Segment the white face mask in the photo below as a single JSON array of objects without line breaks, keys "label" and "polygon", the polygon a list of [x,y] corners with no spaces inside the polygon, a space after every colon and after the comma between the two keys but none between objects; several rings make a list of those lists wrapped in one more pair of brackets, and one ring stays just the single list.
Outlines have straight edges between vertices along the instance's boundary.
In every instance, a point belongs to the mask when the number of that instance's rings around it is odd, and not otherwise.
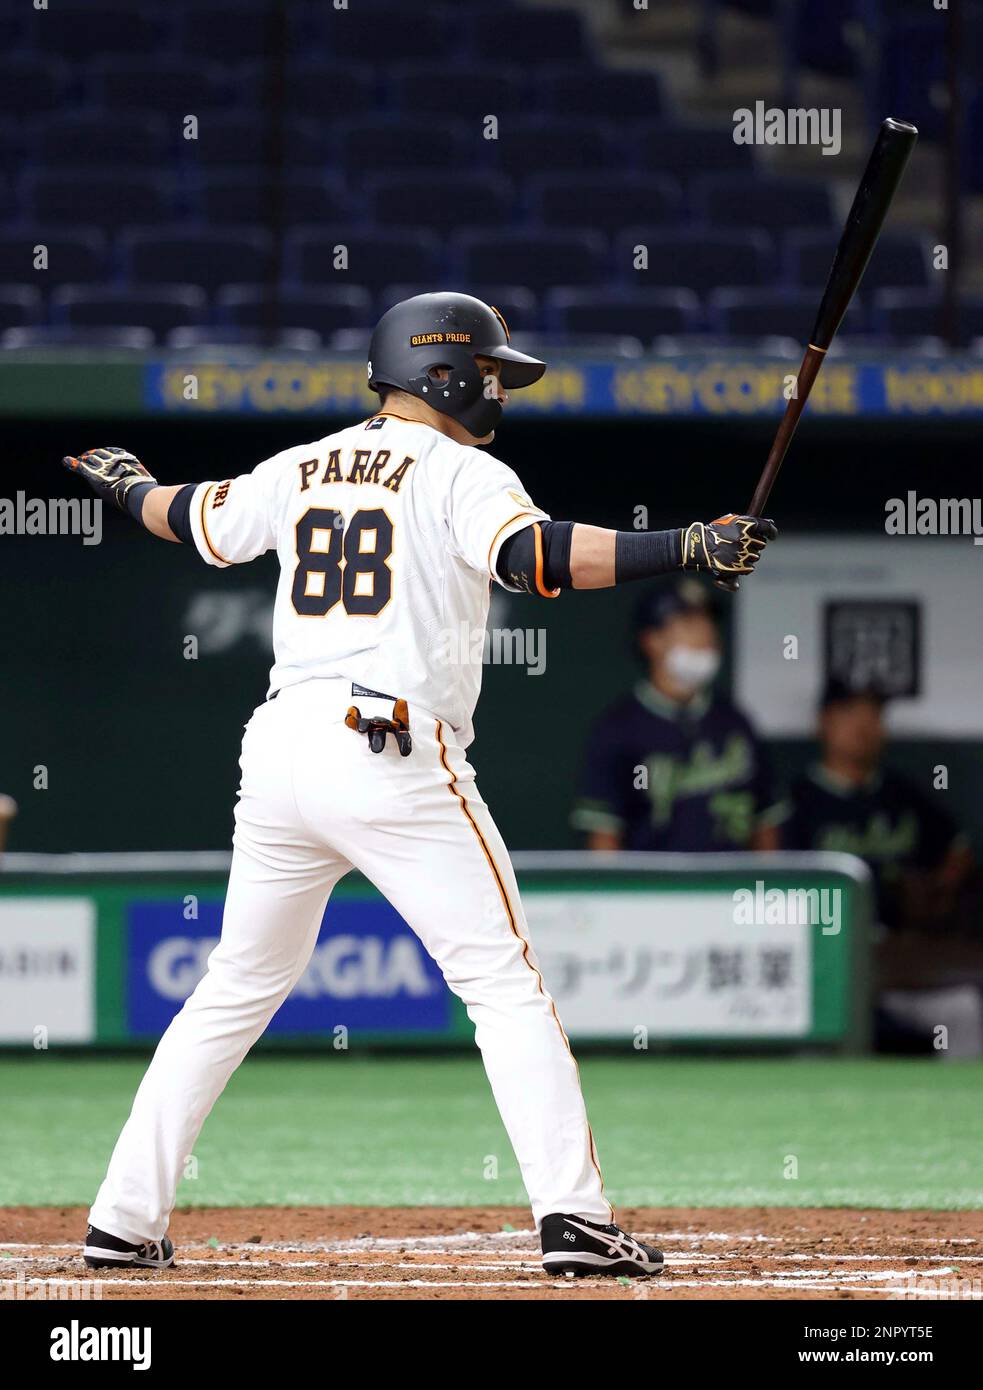
[{"label": "white face mask", "polygon": [[679,686],[689,691],[695,691],[710,683],[718,673],[721,659],[719,652],[712,648],[695,648],[684,646],[673,646],[668,649],[665,659],[665,669],[668,676]]}]

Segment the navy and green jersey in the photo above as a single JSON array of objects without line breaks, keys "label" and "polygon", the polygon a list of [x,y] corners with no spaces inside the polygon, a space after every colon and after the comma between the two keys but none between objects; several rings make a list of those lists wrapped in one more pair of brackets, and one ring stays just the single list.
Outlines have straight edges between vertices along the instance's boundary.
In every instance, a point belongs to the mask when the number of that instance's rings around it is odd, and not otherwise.
[{"label": "navy and green jersey", "polygon": [[880,919],[889,926],[899,923],[902,876],[905,869],[931,870],[939,866],[949,850],[961,840],[956,824],[944,808],[897,773],[884,769],[863,786],[852,785],[818,764],[797,780],[791,790],[790,813],[781,828],[782,848],[848,852],[866,860],[874,876]]},{"label": "navy and green jersey", "polygon": [[746,718],[726,699],[701,692],[684,706],[662,697],[647,680],[612,706],[593,725],[587,745],[581,793],[572,817],[573,826],[585,832],[615,832],[626,850],[715,851],[747,848],[755,828],[781,819],[785,809],[776,803],[765,751]]}]

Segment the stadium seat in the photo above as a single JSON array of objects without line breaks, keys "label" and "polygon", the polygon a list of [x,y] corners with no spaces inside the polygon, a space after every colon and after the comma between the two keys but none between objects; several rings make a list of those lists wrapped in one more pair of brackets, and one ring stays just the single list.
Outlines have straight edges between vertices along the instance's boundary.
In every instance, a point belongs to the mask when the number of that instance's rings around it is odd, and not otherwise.
[{"label": "stadium seat", "polygon": [[298,118],[274,119],[269,112],[254,110],[249,112],[211,112],[203,114],[198,122],[197,139],[180,140],[181,151],[190,160],[204,166],[261,166],[273,160],[289,165],[315,166],[323,163],[327,155],[327,133],[323,119],[316,121]]},{"label": "stadium seat", "polygon": [[84,84],[88,100],[113,110],[138,108],[150,101],[156,111],[175,117],[182,117],[231,103],[235,89],[222,67],[183,56],[146,57],[130,55],[124,65],[113,59],[96,59],[87,65],[84,72]]},{"label": "stadium seat", "polygon": [[125,224],[157,224],[170,221],[177,215],[174,180],[168,176],[145,172],[142,168],[117,168],[91,169],[85,172],[43,171],[27,175],[24,182],[25,214],[34,221],[71,224],[79,218],[87,223],[112,228]]},{"label": "stadium seat", "polygon": [[542,76],[537,73],[536,92],[541,109],[555,116],[573,117],[594,116],[612,119],[635,118],[658,118],[663,114],[664,100],[660,83],[654,72],[630,69],[566,68]]},{"label": "stadium seat", "polygon": [[21,119],[26,113],[36,114],[55,108],[63,98],[68,85],[69,69],[63,62],[33,54],[23,54],[0,57],[0,113]]},{"label": "stadium seat", "polygon": [[[894,339],[911,339],[940,336],[944,323],[944,313],[942,296],[940,287],[932,289],[880,289],[875,293],[872,321],[878,331]],[[957,305],[956,326],[959,346],[965,346],[983,334],[983,297],[978,295],[960,294]]]},{"label": "stadium seat", "polygon": [[28,326],[37,323],[41,315],[42,297],[40,289],[34,286],[0,284],[0,329],[5,330],[11,328]]},{"label": "stadium seat", "polygon": [[674,223],[679,219],[682,197],[678,182],[669,178],[631,173],[590,172],[579,174],[550,174],[531,179],[527,185],[527,196],[533,219],[544,226],[560,228],[587,227],[610,235],[632,225]]},{"label": "stadium seat", "polygon": [[439,232],[470,226],[496,227],[506,224],[515,201],[515,192],[511,181],[499,175],[469,172],[440,173],[427,171],[409,174],[378,175],[365,181],[365,189],[370,215],[380,227],[404,225],[427,225]]},{"label": "stadium seat", "polygon": [[517,179],[528,175],[618,168],[623,162],[622,150],[611,128],[594,120],[523,116],[503,119],[499,124],[497,140],[477,140],[477,152],[484,145],[489,158],[504,172]]},{"label": "stadium seat", "polygon": [[713,173],[734,173],[737,168],[752,173],[757,163],[756,146],[734,144],[734,124],[706,125],[677,124],[667,121],[638,121],[622,126],[622,137],[632,161],[644,170],[677,178],[685,182],[697,176]]},{"label": "stadium seat", "polygon": [[917,126],[922,139],[942,139],[945,131],[945,109],[938,101],[938,92],[946,86],[946,23],[939,23],[940,15],[931,13],[917,18],[902,16],[889,23],[880,37],[875,83],[876,87],[875,108],[886,112],[904,112],[904,118]]},{"label": "stadium seat", "polygon": [[[723,337],[747,339],[781,336],[793,339],[804,347],[813,326],[818,305],[815,292],[811,290],[769,289],[755,290],[720,288],[710,292],[707,301],[709,327]],[[865,332],[866,318],[858,301],[854,300],[849,307],[838,332],[847,334]]]},{"label": "stadium seat", "polygon": [[148,329],[140,327],[125,327],[78,329],[66,326],[38,325],[19,328],[12,328],[0,335],[0,347],[8,349],[61,348],[78,348],[126,351],[145,351],[154,347],[153,333]]},{"label": "stadium seat", "polygon": [[[21,283],[35,281],[42,290],[67,282],[94,282],[106,279],[110,275],[105,234],[92,227],[74,227],[67,232],[56,226],[41,227],[25,224],[0,230],[0,282]],[[35,269],[36,247],[46,247],[47,263],[45,269]]]},{"label": "stadium seat", "polygon": [[262,329],[272,325],[278,329],[304,329],[318,333],[323,337],[341,329],[360,328],[368,330],[372,322],[372,299],[367,290],[361,287],[344,285],[293,290],[280,286],[272,297],[264,287],[252,285],[228,285],[221,290],[216,298],[217,316],[220,323],[246,329]]},{"label": "stadium seat", "polygon": [[[261,223],[271,215],[273,205],[269,176],[262,169],[244,170],[223,170],[205,170],[197,183],[198,205],[205,222],[211,225]],[[331,223],[350,214],[350,199],[340,180],[316,171],[309,174],[299,171],[286,171],[278,185],[281,202],[280,212],[282,220],[286,225],[317,222]]]},{"label": "stadium seat", "polygon": [[534,9],[524,6],[519,9],[499,5],[492,7],[482,7],[473,14],[469,49],[478,63],[489,54],[507,55],[509,63],[537,68],[546,63],[575,63],[586,65],[593,55],[581,15],[574,9]]},{"label": "stadium seat", "polygon": [[270,276],[272,247],[270,233],[257,227],[190,230],[185,228],[136,230],[123,233],[120,240],[127,275],[132,282],[145,284],[178,283],[195,285],[210,290],[222,284],[237,283],[249,280],[262,281]]},{"label": "stadium seat", "polygon": [[153,6],[132,4],[129,0],[105,0],[98,4],[53,4],[51,15],[54,22],[46,21],[43,39],[45,50],[78,62],[95,52],[129,59],[136,55],[149,54],[159,49],[167,36],[162,11]]},{"label": "stadium seat", "polygon": [[[924,239],[912,234],[898,233],[883,233],[878,240],[865,271],[863,285],[865,294],[870,298],[878,289],[886,287],[911,288],[928,288],[930,284],[930,254]],[[794,231],[786,234],[784,277],[789,284],[807,288],[823,288],[828,277],[837,243],[836,231]]]},{"label": "stadium seat", "polygon": [[777,232],[791,227],[815,229],[834,225],[832,198],[828,184],[816,179],[786,178],[757,174],[750,178],[744,174],[703,174],[692,181],[690,192],[693,215],[697,222],[711,229],[724,226],[759,227]]},{"label": "stadium seat", "polygon": [[849,26],[857,17],[857,0],[799,0],[798,4],[788,8],[790,58],[797,64],[834,76],[847,79],[856,75],[860,68],[860,48],[851,44]]},{"label": "stadium seat", "polygon": [[285,107],[291,114],[322,122],[329,118],[333,120],[367,114],[371,110],[375,97],[376,82],[372,69],[315,60],[294,62],[287,70],[284,94]]},{"label": "stadium seat", "polygon": [[404,171],[419,167],[446,171],[474,161],[481,140],[480,133],[459,122],[421,120],[374,116],[341,124],[334,131],[335,155],[344,170],[352,176],[362,177],[391,170]]},{"label": "stadium seat", "polygon": [[162,116],[145,110],[119,111],[111,115],[101,109],[74,109],[44,116],[34,122],[28,143],[33,157],[41,166],[77,169],[81,165],[142,164],[146,171],[158,169],[164,161],[168,145],[176,145],[176,131],[170,129]]},{"label": "stadium seat", "polygon": [[240,0],[196,0],[178,18],[178,37],[184,52],[194,53],[211,62],[224,63],[245,59],[262,60],[279,39],[277,0],[251,0],[247,4]]},{"label": "stadium seat", "polygon": [[525,79],[520,70],[510,67],[496,67],[493,63],[484,62],[477,65],[457,65],[449,69],[444,65],[426,63],[400,66],[391,78],[388,87],[391,104],[398,110],[412,116],[442,116],[457,119],[481,120],[488,114],[506,115],[520,110],[524,100]]},{"label": "stadium seat", "polygon": [[[440,245],[434,234],[426,230],[408,229],[393,231],[356,230],[350,226],[326,227],[296,227],[285,237],[283,277],[287,284],[334,284],[364,286],[376,291],[384,285],[399,280],[429,282],[436,278],[441,264]],[[342,269],[338,269],[339,246],[345,249],[348,264]]]},{"label": "stadium seat", "polygon": [[[702,297],[721,285],[740,286],[760,286],[774,278],[775,257],[771,240],[761,232],[736,231],[726,234],[696,231],[680,233],[642,227],[629,230],[615,240],[614,270],[620,281],[643,286],[689,288]],[[636,250],[639,246],[646,249],[647,265]]]},{"label": "stadium seat", "polygon": [[168,335],[167,347],[176,350],[192,351],[214,349],[219,352],[237,347],[310,352],[320,351],[322,345],[320,336],[315,332],[304,329],[292,329],[278,330],[271,335],[260,329],[239,328],[228,325],[211,325],[194,328],[178,328]]},{"label": "stadium seat", "polygon": [[595,232],[517,232],[513,230],[495,234],[480,232],[457,233],[452,242],[461,273],[467,282],[491,281],[523,285],[538,293],[559,285],[584,285],[597,283],[603,277],[606,240]]},{"label": "stadium seat", "polygon": [[657,336],[696,332],[701,325],[702,316],[699,299],[692,291],[684,289],[571,289],[563,287],[552,291],[546,297],[546,322],[552,332],[581,335],[613,334],[631,336],[648,343]]},{"label": "stadium seat", "polygon": [[174,328],[200,324],[207,315],[207,298],[201,289],[191,285],[151,285],[128,288],[113,286],[83,286],[67,285],[54,292],[51,300],[52,322],[76,328],[142,327],[149,329],[158,342],[162,342]]},{"label": "stadium seat", "polygon": [[[308,14],[298,13],[298,42],[314,39],[319,50],[334,61],[377,62],[397,53],[403,59],[425,59],[433,61],[453,56],[459,48],[469,15],[467,5],[448,3],[408,4],[395,0],[374,0],[369,6],[354,0],[342,9],[321,1],[307,7],[294,0],[290,8],[301,12],[308,7]],[[498,51],[487,47],[483,55]]]}]

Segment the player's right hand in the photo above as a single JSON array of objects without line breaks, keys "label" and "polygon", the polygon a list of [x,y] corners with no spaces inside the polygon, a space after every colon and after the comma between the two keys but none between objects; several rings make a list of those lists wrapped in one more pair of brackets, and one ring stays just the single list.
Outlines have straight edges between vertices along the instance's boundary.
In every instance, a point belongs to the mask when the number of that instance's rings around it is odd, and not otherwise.
[{"label": "player's right hand", "polygon": [[122,510],[126,510],[126,495],[133,486],[139,483],[156,483],[155,479],[138,459],[122,447],[109,446],[92,449],[79,456],[65,456],[62,461],[66,468],[84,478],[103,500],[111,500]]},{"label": "player's right hand", "polygon": [[682,531],[682,569],[711,574],[715,580],[733,581],[738,576],[751,574],[767,543],[777,537],[778,532],[773,520],[744,515],[727,514],[708,523],[696,522]]}]

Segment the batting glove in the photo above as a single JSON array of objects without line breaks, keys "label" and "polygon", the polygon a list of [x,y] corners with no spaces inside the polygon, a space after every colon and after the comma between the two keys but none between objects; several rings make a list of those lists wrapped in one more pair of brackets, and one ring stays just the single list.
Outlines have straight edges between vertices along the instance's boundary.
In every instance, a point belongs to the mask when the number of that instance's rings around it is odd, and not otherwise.
[{"label": "batting glove", "polygon": [[127,510],[127,495],[134,486],[157,481],[137,458],[125,449],[117,446],[110,446],[90,450],[77,457],[73,456],[64,457],[62,461],[66,468],[84,478],[101,498],[112,501],[122,510]]},{"label": "batting glove", "polygon": [[715,580],[725,580],[752,573],[767,543],[777,537],[777,528],[772,520],[743,515],[727,514],[708,523],[696,522],[682,531],[682,569],[711,574]]}]

